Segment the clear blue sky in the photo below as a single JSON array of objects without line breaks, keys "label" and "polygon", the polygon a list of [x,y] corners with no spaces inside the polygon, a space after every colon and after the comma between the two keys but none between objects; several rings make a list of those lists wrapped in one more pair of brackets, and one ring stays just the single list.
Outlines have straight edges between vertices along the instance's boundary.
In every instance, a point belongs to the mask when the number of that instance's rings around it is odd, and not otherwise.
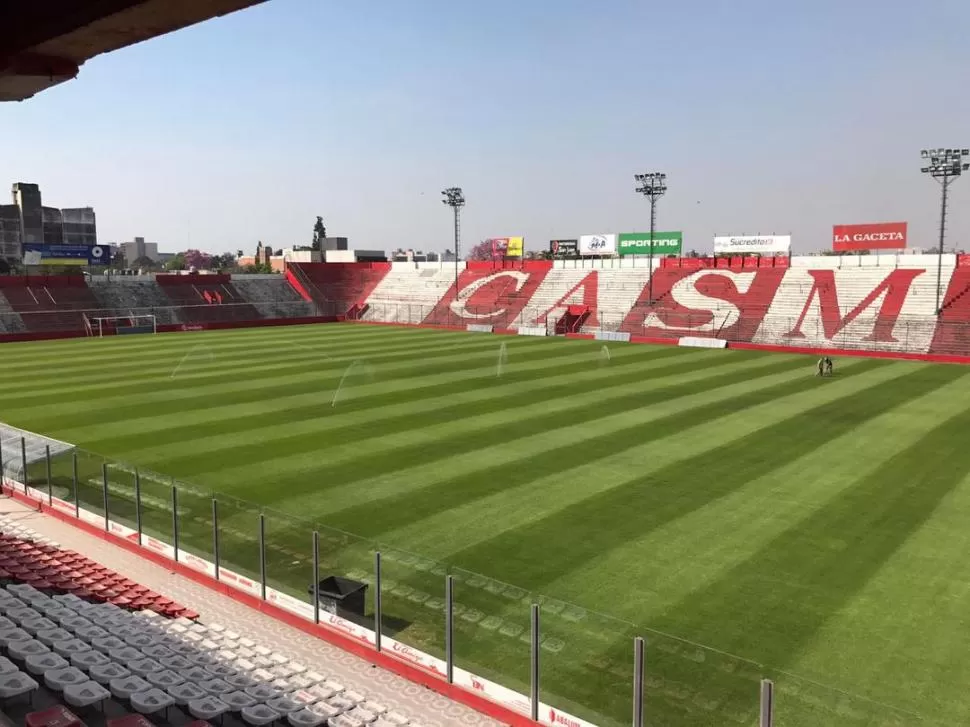
[{"label": "clear blue sky", "polygon": [[[660,201],[659,228],[685,230],[685,246],[709,251],[714,232],[793,232],[795,251],[825,247],[833,223],[908,219],[912,244],[935,245],[939,192],[936,183],[920,174],[920,147],[970,145],[970,2],[966,0],[682,0],[667,3],[626,0],[365,0],[271,0],[266,4],[96,59],[83,66],[79,77],[21,104],[0,105],[4,186],[13,181],[37,181],[50,206],[95,206],[102,243],[145,237],[172,251],[194,246],[214,252],[254,248],[258,239],[276,247],[308,243],[315,214],[323,215],[331,235],[349,236],[355,247],[443,249],[451,245],[451,220],[438,192],[451,184],[466,189],[463,240],[523,234],[530,249],[583,233],[638,231],[648,226],[648,205],[633,193],[635,171],[667,171],[670,192]],[[950,242],[970,248],[970,176],[953,185]]]}]

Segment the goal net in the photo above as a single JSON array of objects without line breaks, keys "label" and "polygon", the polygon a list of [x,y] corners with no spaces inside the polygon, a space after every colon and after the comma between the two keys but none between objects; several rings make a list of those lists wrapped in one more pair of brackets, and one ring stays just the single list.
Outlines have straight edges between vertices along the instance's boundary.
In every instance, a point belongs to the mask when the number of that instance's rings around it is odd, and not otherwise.
[{"label": "goal net", "polygon": [[100,337],[112,335],[139,334],[152,334],[157,333],[157,320],[154,314],[131,314],[126,316],[94,317],[85,317],[85,325],[88,336],[95,337]]}]

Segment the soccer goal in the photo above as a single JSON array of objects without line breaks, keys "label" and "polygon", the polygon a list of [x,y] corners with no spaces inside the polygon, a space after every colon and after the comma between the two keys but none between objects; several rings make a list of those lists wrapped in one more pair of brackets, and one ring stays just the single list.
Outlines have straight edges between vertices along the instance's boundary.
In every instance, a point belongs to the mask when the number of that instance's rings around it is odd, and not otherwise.
[{"label": "soccer goal", "polygon": [[85,323],[88,336],[93,337],[101,337],[115,335],[138,334],[157,334],[157,320],[154,314],[144,314],[138,315],[132,314],[125,316],[95,317],[85,316]]}]

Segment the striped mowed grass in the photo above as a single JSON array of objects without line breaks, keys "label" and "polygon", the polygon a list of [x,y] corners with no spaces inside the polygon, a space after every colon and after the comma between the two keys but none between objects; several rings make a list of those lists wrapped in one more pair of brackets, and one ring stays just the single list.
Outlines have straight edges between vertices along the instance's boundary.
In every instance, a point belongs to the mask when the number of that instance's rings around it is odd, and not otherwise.
[{"label": "striped mowed grass", "polygon": [[[310,532],[320,530],[322,571],[372,581],[374,549],[384,554],[384,632],[414,647],[442,656],[444,575],[455,576],[457,665],[526,693],[529,679],[529,603],[542,604],[542,700],[597,723],[618,726],[631,720],[632,638],[645,636],[648,725],[755,724],[759,678],[776,679],[776,711],[782,725],[904,725],[969,722],[968,676],[970,449],[963,444],[970,419],[970,368],[882,360],[843,359],[830,380],[814,377],[814,359],[795,355],[613,344],[343,324],[3,345],[5,375],[0,420],[80,446],[78,497],[87,508],[102,512],[101,464],[108,460],[110,517],[134,523],[134,470],[139,470],[146,532],[172,538],[171,488],[177,484],[181,546],[212,558],[211,499],[218,500],[223,565],[258,577],[257,517],[265,515],[268,584],[304,599],[310,581]],[[70,461],[53,462],[53,488],[70,494]],[[33,466],[32,482],[44,482],[44,467]]]}]

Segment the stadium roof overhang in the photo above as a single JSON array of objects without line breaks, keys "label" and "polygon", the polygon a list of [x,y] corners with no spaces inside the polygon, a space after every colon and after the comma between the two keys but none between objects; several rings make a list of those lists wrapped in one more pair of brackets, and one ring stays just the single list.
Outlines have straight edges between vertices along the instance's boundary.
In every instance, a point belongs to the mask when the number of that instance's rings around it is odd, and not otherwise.
[{"label": "stadium roof overhang", "polygon": [[0,101],[22,101],[52,86],[75,78],[84,62],[98,55],[119,49],[221,15],[259,4],[266,0],[11,0],[0,3]]}]

